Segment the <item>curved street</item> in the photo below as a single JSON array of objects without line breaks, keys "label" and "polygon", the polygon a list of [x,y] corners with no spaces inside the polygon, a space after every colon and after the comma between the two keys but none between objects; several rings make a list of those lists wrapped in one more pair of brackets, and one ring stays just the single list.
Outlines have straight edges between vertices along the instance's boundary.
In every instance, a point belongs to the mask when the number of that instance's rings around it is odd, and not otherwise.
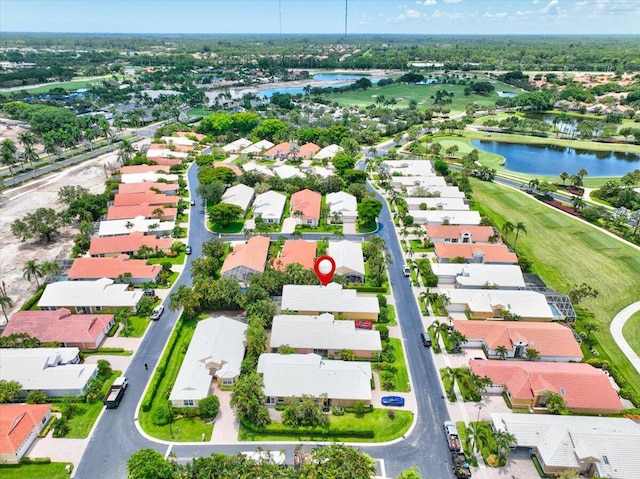
[{"label": "curved street", "polygon": [[613,338],[616,343],[639,374],[640,374],[640,358],[628,343],[624,337],[623,332],[623,328],[627,320],[634,314],[640,311],[640,300],[624,308],[615,316],[610,325],[610,331]]}]

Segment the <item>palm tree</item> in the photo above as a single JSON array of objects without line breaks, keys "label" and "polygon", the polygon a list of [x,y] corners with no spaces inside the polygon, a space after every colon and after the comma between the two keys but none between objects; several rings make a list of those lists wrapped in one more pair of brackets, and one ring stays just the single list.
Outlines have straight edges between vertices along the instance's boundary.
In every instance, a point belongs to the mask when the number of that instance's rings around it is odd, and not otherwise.
[{"label": "palm tree", "polygon": [[23,268],[23,277],[29,281],[35,279],[38,289],[40,286],[38,278],[41,278],[43,275],[42,266],[37,260],[33,259],[26,262]]},{"label": "palm tree", "polygon": [[447,323],[443,322],[441,322],[438,320],[434,320],[428,329],[432,330],[434,335],[435,342],[438,343],[441,333],[445,333],[445,334],[449,331],[449,327]]},{"label": "palm tree", "polygon": [[30,132],[22,132],[18,138],[24,149],[24,154],[23,152],[24,159],[30,163],[32,170],[36,169],[35,168],[33,162],[38,160],[39,158],[38,154],[35,152],[34,145],[36,144],[37,140],[36,136]]},{"label": "palm tree", "polygon": [[581,179],[582,179],[589,174],[588,170],[584,168],[582,168],[575,174]]},{"label": "palm tree", "polygon": [[579,211],[579,210],[584,208],[586,205],[582,197],[578,196],[573,196],[572,199],[572,205],[575,212]]},{"label": "palm tree", "polygon": [[53,261],[46,261],[41,264],[41,271],[43,276],[49,276],[47,275],[56,276],[61,273],[61,269],[57,262]]},{"label": "palm tree", "polygon": [[5,282],[3,281],[0,286],[0,306],[6,321],[8,322],[9,319],[6,312],[6,308],[9,308],[13,307],[13,300],[8,296]]},{"label": "palm tree", "polygon": [[562,181],[563,185],[564,185],[566,181],[570,176],[567,172],[563,171],[564,172],[561,172],[559,176]]},{"label": "palm tree", "polygon": [[502,230],[506,241],[506,238],[507,240],[509,234],[513,232],[515,230],[515,226],[512,222],[508,221],[503,225],[503,226]]},{"label": "palm tree", "polygon": [[514,248],[515,248],[518,238],[519,234],[522,233],[527,234],[527,230],[525,225],[521,222],[519,222],[515,225],[516,235],[514,241]]},{"label": "palm tree", "polygon": [[533,348],[529,347],[528,346],[525,350],[525,356],[527,360],[532,361],[539,359],[540,359],[540,355],[539,351]]},{"label": "palm tree", "polygon": [[121,143],[119,149],[117,158],[121,165],[125,165],[130,161],[133,156],[135,150],[131,144],[128,140],[124,139]]},{"label": "palm tree", "polygon": [[480,448],[480,441],[486,441],[487,432],[486,428],[482,426],[480,422],[471,422],[467,428],[467,437],[471,443],[473,452],[479,452]]},{"label": "palm tree", "polygon": [[17,150],[15,145],[12,140],[6,138],[2,143],[0,150],[0,163],[3,165],[8,167],[12,176],[14,175],[13,171],[13,167],[17,162],[16,156]]},{"label": "palm tree", "polygon": [[495,350],[496,354],[500,357],[501,360],[505,360],[508,354],[508,349],[503,345],[498,345]]},{"label": "palm tree", "polygon": [[500,430],[494,431],[494,439],[496,446],[498,456],[502,458],[506,458],[510,451],[512,446],[517,445],[517,440],[516,436],[506,431]]}]

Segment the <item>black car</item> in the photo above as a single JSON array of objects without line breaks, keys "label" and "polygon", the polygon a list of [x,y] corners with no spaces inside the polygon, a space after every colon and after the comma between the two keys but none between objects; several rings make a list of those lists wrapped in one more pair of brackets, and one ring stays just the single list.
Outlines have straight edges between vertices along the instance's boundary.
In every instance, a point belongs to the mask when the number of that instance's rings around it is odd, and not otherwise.
[{"label": "black car", "polygon": [[424,347],[429,347],[433,344],[432,343],[431,339],[428,334],[423,332],[423,333],[420,334],[421,340]]}]

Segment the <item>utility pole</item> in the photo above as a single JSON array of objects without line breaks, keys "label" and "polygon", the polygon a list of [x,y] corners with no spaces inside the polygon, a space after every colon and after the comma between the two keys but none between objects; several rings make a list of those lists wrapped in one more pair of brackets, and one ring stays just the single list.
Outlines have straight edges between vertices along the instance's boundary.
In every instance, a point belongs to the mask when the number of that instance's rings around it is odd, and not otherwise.
[{"label": "utility pole", "polygon": [[345,0],[345,11],[344,30],[344,38],[346,41],[347,33],[347,27],[348,21],[347,23],[348,17],[348,0]]}]

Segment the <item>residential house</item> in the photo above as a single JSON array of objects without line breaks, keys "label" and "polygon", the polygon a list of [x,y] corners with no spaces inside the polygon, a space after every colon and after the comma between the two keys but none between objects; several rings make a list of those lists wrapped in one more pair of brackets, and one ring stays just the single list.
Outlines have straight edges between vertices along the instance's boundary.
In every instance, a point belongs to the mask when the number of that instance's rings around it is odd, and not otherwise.
[{"label": "residential house", "polygon": [[273,146],[263,153],[262,156],[267,159],[279,159],[283,158],[288,157],[292,147],[291,143],[287,142],[283,142]]},{"label": "residential house", "polygon": [[232,154],[238,154],[244,149],[252,145],[253,142],[245,138],[241,138],[234,141],[223,146],[222,149],[226,152]]},{"label": "residential house", "polygon": [[140,290],[128,291],[128,284],[119,284],[108,278],[102,278],[94,281],[61,281],[46,285],[45,289],[38,303],[39,310],[52,310],[64,308],[79,314],[97,313],[106,310],[124,308],[135,313],[144,293]]},{"label": "residential house", "polygon": [[490,413],[493,430],[506,432],[513,435],[516,441],[516,446],[535,456],[543,472],[550,477],[556,476],[567,470],[579,471],[581,477],[594,477],[624,479],[637,479],[640,468],[640,424],[628,418],[622,418],[587,416]]},{"label": "residential house", "polygon": [[222,196],[222,202],[238,206],[242,209],[244,215],[248,210],[253,200],[255,194],[253,188],[240,183],[227,189]]},{"label": "residential house", "polygon": [[500,236],[493,227],[489,226],[455,225],[425,225],[427,239],[433,243],[495,243],[500,242]]},{"label": "residential house", "polygon": [[430,197],[428,196],[439,198],[460,198],[464,199],[466,197],[464,192],[460,191],[457,186],[451,186],[441,185],[439,186],[412,186],[406,187],[406,190],[408,197]]},{"label": "residential house", "polygon": [[212,165],[213,168],[227,168],[231,170],[236,176],[240,176],[242,175],[242,171],[239,166],[235,165],[237,164],[222,162],[213,162]]},{"label": "residential house", "polygon": [[155,235],[159,237],[171,235],[176,225],[174,221],[159,221],[156,219],[145,219],[142,215],[131,219],[101,221],[98,230],[98,236],[102,237],[107,236],[121,236],[128,235],[135,232],[141,232],[145,234]]},{"label": "residential house", "polygon": [[257,195],[253,205],[253,214],[254,218],[261,217],[264,223],[274,224],[278,224],[281,222],[282,216],[286,202],[286,196],[275,191],[267,191],[267,192]]},{"label": "residential house", "polygon": [[464,258],[467,263],[502,264],[518,264],[518,258],[516,254],[511,251],[509,247],[503,244],[492,244],[486,243],[482,244],[472,243],[434,243],[434,249],[435,255],[439,263],[447,263],[456,258]]},{"label": "residential house", "polygon": [[329,209],[329,216],[327,219],[329,223],[355,223],[358,216],[357,205],[357,201],[356,197],[346,192],[340,191],[341,192],[330,193],[326,195],[326,204]]},{"label": "residential house", "polygon": [[267,140],[262,140],[241,150],[241,154],[245,155],[258,156],[262,155],[266,151],[273,147],[274,145],[273,143]]},{"label": "residential house", "polygon": [[410,215],[413,211],[424,210],[456,210],[461,211],[470,209],[464,198],[451,198],[429,197],[410,197],[406,198],[402,198],[407,205]]},{"label": "residential house", "polygon": [[166,165],[170,166],[179,165],[182,163],[182,160],[177,158],[170,158],[159,156],[155,156],[157,157],[150,158],[153,162],[154,164],[159,165]]},{"label": "residential house", "polygon": [[321,149],[315,154],[314,159],[320,161],[327,160],[331,160],[340,152],[344,150],[340,145],[332,144]]},{"label": "residential house", "polygon": [[281,270],[285,270],[287,265],[294,263],[300,264],[306,269],[312,270],[314,266],[316,253],[316,241],[308,241],[301,239],[295,240],[285,240],[282,252],[273,260],[274,268]]},{"label": "residential house", "polygon": [[413,218],[413,222],[416,224],[435,224],[439,225],[443,224],[458,225],[479,225],[482,220],[478,211],[462,210],[413,210],[409,213]]},{"label": "residential house", "polygon": [[334,259],[336,266],[335,273],[345,276],[349,282],[356,283],[360,283],[364,282],[365,270],[364,258],[361,243],[344,240],[339,242],[329,242],[328,251],[328,255]]},{"label": "residential house", "polygon": [[372,399],[371,384],[372,375],[370,362],[364,361],[352,361],[328,360],[317,354],[289,354],[285,355],[270,353],[261,354],[258,363],[258,373],[262,378],[264,385],[263,391],[267,398],[267,405],[274,405],[285,404],[293,398],[309,395],[323,401],[323,406],[352,407],[357,401],[361,401],[368,406]]},{"label": "residential house", "polygon": [[174,145],[170,148],[163,144],[151,144],[149,148],[146,153],[147,158],[154,161],[156,157],[164,157],[184,159],[188,157],[188,152],[192,150],[193,148],[178,145]]},{"label": "residential house", "polygon": [[2,371],[2,379],[9,381],[18,381],[22,387],[21,397],[26,397],[29,392],[38,390],[43,392],[50,397],[62,397],[67,395],[78,396],[85,395],[90,379],[97,376],[97,365],[86,363],[80,364],[79,348],[3,348],[0,357],[0,371]]},{"label": "residential house", "polygon": [[242,282],[246,282],[253,275],[263,273],[268,254],[270,239],[268,236],[253,236],[248,240],[246,244],[236,244],[232,253],[227,255],[221,269],[221,276],[227,278],[234,278]]},{"label": "residential house", "polygon": [[347,319],[356,319],[377,321],[379,312],[379,305],[377,297],[360,295],[354,289],[344,289],[340,284],[331,283],[326,286],[312,285],[284,285],[281,304],[281,311],[289,311],[305,315],[318,315],[324,313],[331,313],[335,316]]},{"label": "residential house", "polygon": [[602,370],[585,363],[558,363],[530,361],[500,361],[470,360],[470,369],[476,375],[490,378],[493,385],[487,391],[506,392],[513,409],[527,409],[532,412],[538,411],[542,412],[546,411],[546,403],[549,393],[553,392],[563,398],[569,411],[575,414],[601,414],[608,415],[621,413],[623,406],[617,392],[613,389],[608,375]]},{"label": "residential house", "polygon": [[472,289],[480,289],[490,287],[502,290],[509,289],[524,289],[526,286],[521,269],[516,265],[463,264],[449,263],[431,263],[432,272],[439,277],[439,283],[446,284],[455,284],[455,288]]},{"label": "residential house", "polygon": [[355,357],[369,359],[382,350],[380,335],[378,331],[355,328],[355,321],[343,320],[336,320],[332,314],[327,313],[316,316],[296,315],[276,315],[273,319],[273,323],[270,338],[270,351],[275,354],[280,346],[289,346],[298,354],[314,353],[326,358],[339,359],[341,351],[346,350],[352,351]]},{"label": "residential house", "polygon": [[179,177],[177,174],[170,174],[150,172],[144,173],[120,174],[120,184],[132,184],[148,182],[154,182],[165,181],[168,183],[174,183],[178,181]]},{"label": "residential house", "polygon": [[50,419],[51,417],[51,404],[0,404],[0,464],[19,464],[21,460]]},{"label": "residential house", "polygon": [[286,165],[286,164],[273,168],[273,172],[280,178],[285,180],[293,178],[305,178],[305,176],[299,168],[290,165]]},{"label": "residential house", "polygon": [[245,172],[249,172],[254,171],[259,174],[265,177],[274,177],[275,175],[272,169],[264,165],[258,164],[254,161],[249,161],[249,162],[242,164],[242,168]]},{"label": "residential house", "polygon": [[444,178],[437,176],[391,176],[389,181],[391,186],[395,189],[402,189],[420,187],[424,188],[435,187],[442,187],[447,186]]},{"label": "residential house", "polygon": [[480,320],[502,318],[508,311],[506,318],[515,317],[523,321],[548,321],[564,319],[560,316],[555,314],[548,303],[544,294],[535,291],[517,290],[471,289],[442,289],[442,294],[446,295],[449,300],[447,309],[450,313],[459,312],[464,312],[469,319]]},{"label": "residential house", "polygon": [[426,160],[407,160],[403,159],[401,160],[386,160],[382,162],[384,168],[386,168],[391,175],[410,176],[422,176],[426,177],[431,176],[436,176],[435,171],[430,161]]},{"label": "residential house", "polygon": [[[466,337],[467,341],[462,347],[482,347],[489,359],[525,359],[525,352],[527,348],[533,348],[538,352],[540,361],[557,362],[580,362],[583,357],[580,346],[576,340],[572,329],[557,323],[549,323],[510,321],[481,321],[453,320],[454,328]],[[497,350],[502,346],[507,349],[504,358]]]},{"label": "residential house", "polygon": [[170,167],[166,165],[151,165],[141,164],[143,165],[138,165],[122,166],[118,168],[120,175],[141,174],[151,173],[168,174],[170,173]]},{"label": "residential house", "polygon": [[295,219],[297,224],[309,225],[313,227],[317,227],[319,223],[321,211],[321,206],[322,196],[318,193],[308,189],[304,189],[293,194],[290,201],[290,208],[291,216]]},{"label": "residential house", "polygon": [[158,207],[177,207],[179,200],[179,196],[160,194],[153,192],[148,192],[146,193],[124,194],[117,193],[114,197],[113,206],[127,206],[150,205]]},{"label": "residential house", "polygon": [[303,160],[309,159],[313,157],[317,153],[320,151],[320,147],[313,143],[309,142],[300,146],[300,147],[294,156],[296,159]]},{"label": "residential house", "polygon": [[[334,170],[317,165],[306,168],[305,172],[306,172],[307,176],[312,175],[316,175],[321,178],[326,179],[334,175],[335,174]],[[304,169],[304,165],[302,168]]]},{"label": "residential house", "polygon": [[141,216],[147,219],[156,219],[162,221],[175,221],[177,217],[177,208],[167,207],[155,205],[143,204],[138,205],[124,206],[110,206],[107,211],[106,220],[118,220],[135,218]]},{"label": "residential house", "polygon": [[178,183],[169,183],[148,181],[148,182],[121,184],[118,187],[118,193],[123,194],[136,194],[152,192],[162,193],[166,195],[176,195],[178,191],[179,187]]},{"label": "residential house", "polygon": [[131,259],[128,255],[122,255],[115,257],[79,257],[74,260],[67,274],[67,279],[71,281],[80,280],[97,280],[101,278],[109,278],[127,283],[140,284],[148,282],[156,282],[160,273],[162,270],[162,266],[158,264],[147,264],[146,260]]},{"label": "residential house", "polygon": [[164,142],[168,145],[182,146],[186,146],[191,147],[191,150],[197,146],[198,142],[188,138],[185,136],[162,136],[160,140]]},{"label": "residential house", "polygon": [[143,232],[139,231],[122,236],[92,237],[88,253],[93,257],[113,257],[125,254],[132,256],[135,254],[144,246],[151,249],[154,253],[157,252],[170,253],[173,240],[170,238],[158,238],[153,235],[145,235]]},{"label": "residential house", "polygon": [[197,325],[172,389],[169,398],[174,407],[197,407],[200,400],[212,394],[211,390],[213,377],[218,386],[232,386],[237,380],[240,374],[241,366],[245,351],[245,335],[247,328],[247,323],[223,316],[209,318],[199,321]]}]

